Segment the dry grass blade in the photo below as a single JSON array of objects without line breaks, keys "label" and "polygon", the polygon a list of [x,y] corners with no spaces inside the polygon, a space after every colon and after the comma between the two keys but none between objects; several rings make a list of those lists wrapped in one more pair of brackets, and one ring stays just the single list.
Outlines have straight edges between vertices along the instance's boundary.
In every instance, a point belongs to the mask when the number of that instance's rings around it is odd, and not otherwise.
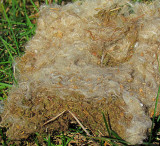
[{"label": "dry grass blade", "polygon": [[77,122],[85,132],[88,136],[91,136],[84,126],[82,124],[78,119],[71,111],[67,110],[66,110],[62,112],[55,117],[54,117],[43,124],[43,126],[49,123],[54,121],[62,115],[67,112],[71,114],[72,116]]},{"label": "dry grass blade", "polygon": [[66,110],[62,112],[55,117],[49,120],[43,124],[43,126],[53,121],[54,121],[66,112]]},{"label": "dry grass blade", "polygon": [[91,136],[89,133],[82,124],[77,118],[71,111],[68,111],[74,118],[84,131],[85,131],[88,136]]}]

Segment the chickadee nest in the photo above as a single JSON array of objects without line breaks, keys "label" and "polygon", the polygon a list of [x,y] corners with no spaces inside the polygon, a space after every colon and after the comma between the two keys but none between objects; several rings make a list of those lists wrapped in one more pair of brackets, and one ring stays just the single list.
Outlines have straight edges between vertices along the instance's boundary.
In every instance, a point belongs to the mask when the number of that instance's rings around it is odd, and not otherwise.
[{"label": "chickadee nest", "polygon": [[[64,111],[70,111],[83,125],[94,133],[99,132],[106,136],[107,134],[101,112],[109,116],[112,129],[118,133],[122,138],[133,144],[141,143],[146,137],[147,129],[151,127],[151,122],[150,118],[154,110],[154,105],[160,79],[158,60],[160,53],[159,42],[160,44],[160,4],[158,0],[149,5],[142,3],[137,3],[133,4],[129,1],[125,0],[120,1],[116,0],[84,0],[62,6],[57,5],[51,6],[42,6],[35,36],[26,44],[26,51],[24,55],[16,60],[16,77],[18,81],[18,86],[14,85],[5,104],[5,109],[2,116],[2,120],[1,124],[9,127],[7,133],[10,138],[15,139],[25,138],[31,133],[36,131],[43,132],[47,129],[54,130],[67,130],[68,125],[67,121],[74,119],[71,115],[66,118],[58,118],[47,124],[43,124]],[[156,112],[160,112],[160,107],[158,107]]]}]

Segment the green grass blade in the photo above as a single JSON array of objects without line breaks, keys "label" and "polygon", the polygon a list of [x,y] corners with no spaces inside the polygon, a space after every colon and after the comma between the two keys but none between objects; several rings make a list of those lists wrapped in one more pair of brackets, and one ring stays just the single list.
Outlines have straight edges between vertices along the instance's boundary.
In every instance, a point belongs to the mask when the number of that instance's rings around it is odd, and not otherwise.
[{"label": "green grass blade", "polygon": [[62,0],[58,0],[58,1],[59,6],[62,2]]},{"label": "green grass blade", "polygon": [[31,22],[27,14],[26,8],[25,4],[26,6],[26,2],[27,1],[23,0],[23,3],[24,11],[27,21],[28,26],[31,28],[35,27],[34,26]]},{"label": "green grass blade", "polygon": [[160,116],[159,114],[157,121],[158,123],[160,120]]},{"label": "green grass blade", "polygon": [[46,141],[47,142],[47,146],[54,146],[54,145],[51,141],[51,136],[49,134],[48,138],[43,138],[45,142]]},{"label": "green grass blade", "polygon": [[64,133],[62,133],[62,138],[61,138],[63,146],[66,146],[66,139]]},{"label": "green grass blade", "polygon": [[10,49],[16,54],[17,54],[16,50],[8,43],[0,36],[0,38],[5,46],[5,47],[8,46],[9,46]]},{"label": "green grass blade", "polygon": [[68,145],[71,140],[74,140],[75,135],[71,136],[73,137],[67,137],[67,140],[66,145]]},{"label": "green grass blade", "polygon": [[8,47],[3,39],[1,38],[2,41],[10,56],[13,62],[14,62],[14,58],[13,58],[12,54],[8,48]]},{"label": "green grass blade", "polygon": [[109,137],[111,137],[111,133],[107,122],[105,116],[103,112],[102,111],[103,117],[107,131],[109,135]]},{"label": "green grass blade", "polygon": [[116,131],[110,130],[111,131],[111,135],[112,135],[116,138],[120,140],[124,140],[115,132]]},{"label": "green grass blade", "polygon": [[14,0],[12,0],[12,13],[15,19],[16,15],[16,7],[15,9],[16,5],[16,1]]},{"label": "green grass blade", "polygon": [[0,86],[10,87],[8,88],[12,87],[12,85],[4,83],[0,83]]},{"label": "green grass blade", "polygon": [[24,32],[20,33],[20,35],[21,37],[29,35],[31,33],[35,32],[36,27],[34,25],[33,28]]},{"label": "green grass blade", "polygon": [[[14,20],[10,20],[10,23],[14,25],[22,25],[26,26],[26,23],[13,21]],[[1,19],[1,21],[5,23],[6,22],[8,21],[4,19]],[[7,28],[6,30],[8,30]]]},{"label": "green grass blade", "polygon": [[[6,61],[4,62],[0,62],[0,64],[5,64],[12,63],[10,61]],[[1,70],[0,69],[0,71],[1,71]]]},{"label": "green grass blade", "polygon": [[160,64],[158,55],[157,54],[157,58],[158,64],[159,72],[160,74]]},{"label": "green grass blade", "polygon": [[51,139],[49,134],[48,139],[48,146],[51,146]]},{"label": "green grass blade", "polygon": [[5,86],[0,86],[0,90],[5,89],[7,87]]},{"label": "green grass blade", "polygon": [[45,0],[45,4],[48,5],[48,0]]},{"label": "green grass blade", "polygon": [[149,139],[149,143],[151,143],[152,139],[152,134],[155,121],[156,113],[158,102],[158,100],[160,92],[160,84],[159,86],[158,93],[157,94],[155,106],[153,118],[152,123],[151,129],[151,133]]},{"label": "green grass blade", "polygon": [[39,10],[35,4],[32,0],[30,0],[30,1],[34,7],[37,12],[39,12]]},{"label": "green grass blade", "polygon": [[0,100],[4,100],[4,98],[2,97],[0,97]]},{"label": "green grass blade", "polygon": [[4,13],[4,15],[8,23],[10,29],[13,36],[14,42],[15,42],[18,54],[19,56],[19,48],[18,43],[16,39],[15,34],[14,34],[12,26],[8,17],[5,10],[3,3],[2,4],[1,6]]},{"label": "green grass blade", "polygon": [[4,73],[9,74],[7,71],[0,69],[0,71]]},{"label": "green grass blade", "polygon": [[53,4],[57,3],[55,1],[55,0],[53,0]]}]

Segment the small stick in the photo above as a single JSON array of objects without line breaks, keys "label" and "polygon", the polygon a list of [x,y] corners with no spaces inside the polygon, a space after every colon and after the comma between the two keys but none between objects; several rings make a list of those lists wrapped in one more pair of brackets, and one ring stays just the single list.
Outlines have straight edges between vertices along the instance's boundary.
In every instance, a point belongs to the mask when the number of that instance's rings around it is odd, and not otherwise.
[{"label": "small stick", "polygon": [[116,8],[109,10],[110,12],[115,11],[121,9],[121,7],[117,7],[119,8]]},{"label": "small stick", "polygon": [[66,112],[66,110],[62,112],[55,117],[49,120],[43,124],[43,126],[55,120]]},{"label": "small stick", "polygon": [[68,110],[68,111],[74,118],[77,122],[82,128],[86,133],[88,136],[91,136],[89,133],[81,123],[72,112]]},{"label": "small stick", "polygon": [[66,112],[69,112],[72,116],[82,128],[84,130],[88,136],[91,136],[89,133],[81,123],[77,118],[71,111],[67,110],[66,110],[62,112],[55,117],[49,120],[43,124],[43,126],[55,120]]}]

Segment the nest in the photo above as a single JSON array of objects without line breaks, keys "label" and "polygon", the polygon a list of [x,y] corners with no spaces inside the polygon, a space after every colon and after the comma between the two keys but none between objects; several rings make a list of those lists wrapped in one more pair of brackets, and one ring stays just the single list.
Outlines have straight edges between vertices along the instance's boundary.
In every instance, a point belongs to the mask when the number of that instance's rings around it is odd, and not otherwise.
[{"label": "nest", "polygon": [[[70,121],[75,121],[81,123],[86,128],[90,129],[93,134],[98,133],[104,135],[108,134],[106,130],[102,115],[102,112],[109,117],[109,121],[113,130],[117,132],[122,138],[133,144],[141,143],[146,137],[147,130],[151,127],[151,122],[150,118],[153,115],[155,100],[160,80],[159,68],[157,59],[160,54],[160,50],[159,46],[160,40],[160,3],[156,1],[149,5],[137,3],[133,4],[126,0],[119,1],[113,0],[86,0],[84,1],[79,1],[62,6],[55,5],[53,6],[42,6],[35,36],[26,44],[26,50],[24,55],[20,58],[16,58],[16,77],[18,81],[18,86],[14,85],[5,104],[1,125],[8,126],[7,135],[12,139],[16,139],[27,138],[31,133],[38,132],[42,133],[46,131],[66,131]],[[160,107],[158,107],[156,112],[160,112]]]}]

